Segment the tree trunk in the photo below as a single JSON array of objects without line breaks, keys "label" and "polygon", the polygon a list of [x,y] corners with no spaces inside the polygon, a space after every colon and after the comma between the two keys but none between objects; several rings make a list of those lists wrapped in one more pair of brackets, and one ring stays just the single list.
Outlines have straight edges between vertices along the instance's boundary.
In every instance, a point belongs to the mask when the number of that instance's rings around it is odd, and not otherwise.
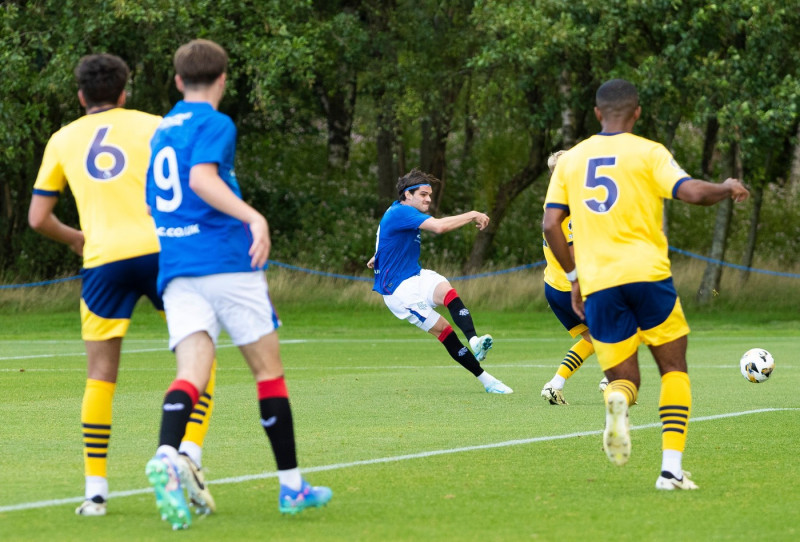
[{"label": "tree trunk", "polygon": [[341,171],[346,167],[349,160],[349,149],[356,99],[356,77],[353,69],[349,67],[343,67],[352,72],[347,84],[330,92],[319,82],[314,86],[327,119],[328,139],[328,164],[331,169]]},{"label": "tree trunk", "polygon": [[797,130],[797,139],[798,143],[795,145],[791,165],[790,176],[789,174],[790,185],[794,186],[795,185],[800,184],[800,123]]},{"label": "tree trunk", "polygon": [[395,156],[396,140],[395,129],[396,121],[391,104],[384,104],[382,111],[378,114],[378,131],[376,144],[377,152],[378,186],[378,195],[379,199],[377,213],[378,217],[391,202],[397,198],[396,185],[399,174],[398,163]]},{"label": "tree trunk", "polygon": [[483,266],[504,217],[514,200],[543,173],[546,168],[545,135],[538,133],[532,136],[528,164],[508,181],[498,187],[495,201],[489,213],[491,220],[488,226],[483,230],[478,232],[469,257],[464,269],[465,272],[473,272],[478,270]]},{"label": "tree trunk", "polygon": [[420,167],[425,171],[437,177],[441,182],[439,189],[434,192],[429,213],[435,216],[440,209],[447,183],[446,151],[448,139],[451,129],[454,106],[460,92],[466,81],[466,75],[460,75],[444,83],[440,94],[434,95],[440,99],[440,103],[427,103],[431,114],[421,123],[422,137],[420,152]]},{"label": "tree trunk", "polygon": [[569,149],[576,144],[576,123],[575,114],[570,105],[572,92],[572,87],[570,79],[570,72],[565,69],[561,71],[559,78],[559,91],[562,97],[562,102],[564,106],[561,113],[561,123],[562,149]]},{"label": "tree trunk", "polygon": [[[696,298],[701,305],[707,305],[719,291],[722,272],[722,262],[724,258],[732,214],[732,201],[729,197],[719,202],[712,239],[711,251],[709,257],[716,261],[707,263]],[[729,170],[734,177],[741,179],[742,170],[737,143],[731,143],[729,154]]]},{"label": "tree trunk", "polygon": [[472,80],[471,76],[468,75],[466,85],[466,95],[464,117],[464,143],[462,153],[462,162],[466,162],[471,155],[474,147],[475,125],[471,108],[471,98]]},{"label": "tree trunk", "polygon": [[442,182],[434,193],[429,212],[435,216],[440,208],[447,182],[446,173],[446,158],[447,140],[450,129],[450,118],[442,114],[432,114],[430,118],[423,121],[421,126],[422,132],[422,139],[420,151],[420,166],[422,170],[433,175]]},{"label": "tree trunk", "polygon": [[742,270],[740,274],[740,282],[743,284],[748,280],[750,273],[749,269],[752,265],[757,238],[760,219],[760,213],[763,201],[764,189],[763,184],[760,184],[753,190],[751,199],[753,203],[753,206],[750,218],[750,222],[742,265],[748,269]]},{"label": "tree trunk", "polygon": [[712,174],[713,157],[716,146],[719,127],[718,121],[716,117],[710,117],[707,121],[706,125],[701,163],[701,173],[704,179],[709,179]]}]

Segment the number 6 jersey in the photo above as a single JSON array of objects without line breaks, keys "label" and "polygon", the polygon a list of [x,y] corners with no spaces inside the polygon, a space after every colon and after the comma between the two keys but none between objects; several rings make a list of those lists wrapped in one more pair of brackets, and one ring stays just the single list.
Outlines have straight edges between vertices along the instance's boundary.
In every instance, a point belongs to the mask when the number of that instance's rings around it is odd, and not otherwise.
[{"label": "number 6 jersey", "polygon": [[142,199],[148,162],[150,155],[149,141],[161,118],[140,111],[114,108],[82,116],[53,134],[46,147],[33,191],[37,195],[58,196],[68,184],[75,199],[85,240],[83,253],[84,267],[91,268],[112,262],[158,252],[159,246],[151,218]]},{"label": "number 6 jersey", "polygon": [[190,171],[195,164],[217,164],[219,176],[237,196],[242,197],[234,172],[236,129],[232,119],[217,111],[208,102],[190,102],[180,101],[163,119],[152,138],[150,167],[147,172],[146,199],[156,224],[156,230],[161,246],[158,288],[161,294],[171,279],[178,277],[195,277],[215,274],[251,271],[249,251],[252,241],[248,226],[241,221],[217,210],[200,198],[189,186]]},{"label": "number 6 jersey", "polygon": [[575,257],[582,294],[586,296],[596,291],[623,284],[663,280],[671,276],[667,241],[662,228],[664,198],[674,198],[679,185],[690,178],[663,145],[629,133],[599,133],[580,143],[561,156],[552,175],[545,200],[545,207],[566,208],[571,215]]}]

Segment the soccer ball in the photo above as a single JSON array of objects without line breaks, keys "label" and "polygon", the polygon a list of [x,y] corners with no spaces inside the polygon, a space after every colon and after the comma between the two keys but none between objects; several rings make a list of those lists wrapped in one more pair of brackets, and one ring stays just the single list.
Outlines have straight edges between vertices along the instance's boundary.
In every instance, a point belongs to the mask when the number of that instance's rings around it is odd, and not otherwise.
[{"label": "soccer ball", "polygon": [[759,348],[747,350],[740,360],[740,367],[743,377],[747,380],[754,383],[761,383],[768,380],[775,367],[775,363],[771,354],[766,350]]}]

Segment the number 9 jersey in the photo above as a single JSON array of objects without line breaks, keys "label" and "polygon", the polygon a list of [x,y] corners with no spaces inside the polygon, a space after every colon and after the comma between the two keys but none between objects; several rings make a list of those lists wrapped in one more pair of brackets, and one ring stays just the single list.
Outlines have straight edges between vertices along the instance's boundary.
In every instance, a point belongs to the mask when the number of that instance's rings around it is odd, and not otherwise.
[{"label": "number 9 jersey", "polygon": [[664,280],[671,276],[667,239],[663,232],[663,200],[675,198],[679,184],[691,178],[675,161],[667,149],[659,143],[626,132],[622,133],[599,133],[580,143],[561,156],[552,175],[544,206],[566,209],[571,215],[576,265],[583,295],[623,284]]},{"label": "number 9 jersey", "polygon": [[143,199],[146,172],[150,155],[149,141],[161,118],[140,111],[113,108],[84,116],[63,127],[51,137],[46,147],[33,191],[37,195],[58,196],[68,184],[75,199],[85,240],[83,255],[85,268],[93,268],[104,264],[158,252],[159,246],[152,222]]},{"label": "number 9 jersey", "polygon": [[197,277],[215,274],[253,271],[248,253],[252,242],[249,227],[241,221],[219,211],[207,203],[190,188],[189,183],[191,169],[198,164],[216,164],[219,178],[241,199],[241,193],[234,171],[236,129],[232,120],[226,115],[215,110],[210,103],[180,101],[164,118],[152,138],[150,167],[147,172],[146,201],[151,210],[160,244],[158,291],[162,293],[171,279],[178,277]]}]

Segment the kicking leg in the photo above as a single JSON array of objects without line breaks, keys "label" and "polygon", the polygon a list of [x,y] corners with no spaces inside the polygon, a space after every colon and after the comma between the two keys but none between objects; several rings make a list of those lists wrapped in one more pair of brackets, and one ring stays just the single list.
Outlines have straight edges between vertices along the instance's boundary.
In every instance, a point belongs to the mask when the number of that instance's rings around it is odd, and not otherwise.
[{"label": "kicking leg", "polygon": [[437,314],[438,318],[436,322],[428,331],[440,341],[453,359],[479,379],[488,393],[507,394],[513,393],[513,390],[491,375],[482,368],[472,353],[461,342],[457,335],[447,321]]}]

